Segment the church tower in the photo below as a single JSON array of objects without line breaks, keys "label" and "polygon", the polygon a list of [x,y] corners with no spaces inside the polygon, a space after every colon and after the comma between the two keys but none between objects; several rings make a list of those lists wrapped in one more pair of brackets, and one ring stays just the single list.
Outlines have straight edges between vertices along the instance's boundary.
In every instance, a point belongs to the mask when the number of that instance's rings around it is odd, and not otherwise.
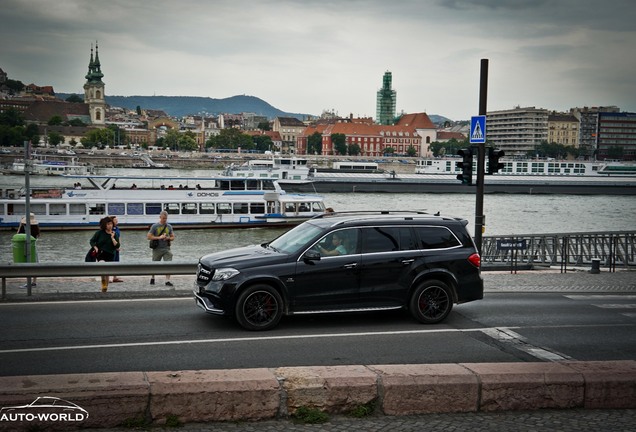
[{"label": "church tower", "polygon": [[88,72],[85,77],[87,80],[83,87],[85,92],[84,97],[84,102],[89,104],[91,123],[95,125],[105,125],[105,121],[106,107],[104,90],[105,86],[104,82],[102,81],[103,75],[101,71],[101,66],[98,53],[98,46],[96,42],[95,49],[95,57],[93,57],[93,48],[91,45],[91,54],[88,68]]}]

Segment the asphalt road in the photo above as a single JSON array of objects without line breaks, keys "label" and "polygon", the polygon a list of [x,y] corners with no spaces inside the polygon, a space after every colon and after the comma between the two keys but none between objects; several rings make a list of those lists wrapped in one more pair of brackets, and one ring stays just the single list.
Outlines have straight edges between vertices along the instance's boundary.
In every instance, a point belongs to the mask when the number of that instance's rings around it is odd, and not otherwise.
[{"label": "asphalt road", "polygon": [[0,376],[40,374],[86,373],[115,371],[213,369],[321,365],[427,363],[542,361],[577,360],[619,360],[636,358],[636,293],[607,292],[585,293],[571,292],[490,292],[485,300],[457,306],[444,324],[428,326],[418,324],[406,312],[286,317],[274,331],[256,333],[243,331],[232,320],[206,315],[195,306],[191,298],[171,298],[5,303],[0,304]]}]

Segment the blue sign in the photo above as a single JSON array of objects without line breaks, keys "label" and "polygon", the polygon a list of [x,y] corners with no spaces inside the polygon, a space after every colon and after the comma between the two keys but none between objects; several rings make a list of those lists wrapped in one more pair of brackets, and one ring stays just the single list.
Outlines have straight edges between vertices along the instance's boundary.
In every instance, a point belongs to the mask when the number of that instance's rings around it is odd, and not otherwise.
[{"label": "blue sign", "polygon": [[480,144],[486,142],[486,116],[471,116],[470,138],[469,142],[472,144]]}]

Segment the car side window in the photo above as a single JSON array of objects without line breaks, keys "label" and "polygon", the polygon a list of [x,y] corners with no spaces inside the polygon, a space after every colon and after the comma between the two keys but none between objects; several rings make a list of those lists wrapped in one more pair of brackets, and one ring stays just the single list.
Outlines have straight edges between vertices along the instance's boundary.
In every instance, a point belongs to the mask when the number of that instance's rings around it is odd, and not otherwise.
[{"label": "car side window", "polygon": [[413,250],[417,248],[417,244],[414,238],[410,227],[375,227],[363,229],[362,253],[368,253],[385,252],[407,250]]},{"label": "car side window", "polygon": [[415,229],[419,238],[419,249],[441,249],[454,247],[462,245],[453,233],[448,228],[442,227],[426,226],[428,227],[416,227]]}]

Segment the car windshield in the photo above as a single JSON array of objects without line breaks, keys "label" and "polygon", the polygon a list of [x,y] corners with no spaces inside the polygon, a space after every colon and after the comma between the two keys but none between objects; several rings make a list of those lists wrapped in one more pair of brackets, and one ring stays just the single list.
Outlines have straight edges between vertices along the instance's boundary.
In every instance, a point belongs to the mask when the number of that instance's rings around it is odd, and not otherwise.
[{"label": "car windshield", "polygon": [[320,235],[324,229],[306,222],[285,233],[271,242],[268,246],[280,252],[291,254],[296,253],[307,245],[309,241]]}]

